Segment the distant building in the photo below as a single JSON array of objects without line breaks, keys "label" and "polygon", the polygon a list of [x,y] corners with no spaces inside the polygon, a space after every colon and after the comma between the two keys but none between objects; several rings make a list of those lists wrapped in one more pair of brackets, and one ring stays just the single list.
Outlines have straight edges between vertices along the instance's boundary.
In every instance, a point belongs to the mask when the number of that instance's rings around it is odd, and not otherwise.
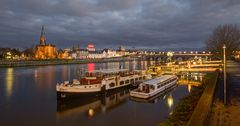
[{"label": "distant building", "polygon": [[124,56],[129,54],[123,46],[120,46],[118,50],[116,52],[118,56]]},{"label": "distant building", "polygon": [[122,46],[120,46],[119,49],[119,51],[125,51],[126,49]]},{"label": "distant building", "polygon": [[92,44],[88,44],[87,49],[89,52],[93,51],[91,52],[96,51],[95,46]]},{"label": "distant building", "polygon": [[89,51],[88,57],[86,58],[95,59],[104,58],[102,51]]},{"label": "distant building", "polygon": [[69,51],[67,49],[63,50],[60,49],[58,52],[58,56],[56,56],[60,59],[69,59],[70,55],[69,57]]},{"label": "distant building", "polygon": [[35,48],[35,58],[38,59],[48,59],[57,58],[57,53],[56,46],[51,44],[47,44],[46,41],[46,39],[44,31],[44,27],[42,26],[41,34],[40,39],[40,41],[39,46],[38,44]]},{"label": "distant building", "polygon": [[116,57],[118,56],[115,50],[105,49],[102,51],[103,57],[103,58],[107,58]]},{"label": "distant building", "polygon": [[75,52],[77,53],[77,58],[81,59],[85,59],[88,58],[89,52],[87,49],[79,49]]}]

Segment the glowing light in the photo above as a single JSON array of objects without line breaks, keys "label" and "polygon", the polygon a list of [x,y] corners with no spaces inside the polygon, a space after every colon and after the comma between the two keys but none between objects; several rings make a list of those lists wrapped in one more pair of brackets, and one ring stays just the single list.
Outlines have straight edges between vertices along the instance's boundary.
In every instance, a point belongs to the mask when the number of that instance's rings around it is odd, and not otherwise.
[{"label": "glowing light", "polygon": [[13,87],[14,76],[13,75],[13,68],[7,68],[6,75],[6,93],[7,97],[10,97],[12,95]]},{"label": "glowing light", "polygon": [[171,95],[169,95],[167,99],[167,103],[169,108],[171,108],[173,104],[173,99]]},{"label": "glowing light", "polygon": [[88,44],[88,46],[86,47],[90,48],[94,48],[96,47],[92,44]]},{"label": "glowing light", "polygon": [[167,52],[167,56],[172,57],[174,52]]},{"label": "glowing light", "polygon": [[196,77],[195,75],[194,78],[197,82],[198,78],[197,75]]},{"label": "glowing light", "polygon": [[91,117],[95,116],[94,115],[94,110],[91,108],[89,108],[88,112],[88,116]]},{"label": "glowing light", "polygon": [[188,91],[190,94],[191,90],[191,84],[188,84]]},{"label": "glowing light", "polygon": [[88,72],[94,72],[95,68],[95,63],[89,63],[88,62],[87,67]]}]

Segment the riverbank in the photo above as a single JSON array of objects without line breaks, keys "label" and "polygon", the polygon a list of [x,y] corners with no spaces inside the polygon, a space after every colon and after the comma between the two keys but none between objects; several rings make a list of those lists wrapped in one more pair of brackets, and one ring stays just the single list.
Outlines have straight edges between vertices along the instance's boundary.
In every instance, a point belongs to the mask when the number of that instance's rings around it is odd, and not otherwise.
[{"label": "riverbank", "polygon": [[[196,106],[198,106],[200,99],[204,99],[201,97],[203,96],[203,92],[205,92],[207,85],[212,85],[216,79],[218,75],[218,72],[211,72],[213,73],[208,73],[204,78],[202,85],[199,86],[193,89],[193,91],[187,96],[181,99],[179,103],[177,105],[173,112],[173,114],[169,116],[169,118],[164,121],[160,123],[160,126],[176,126],[183,125],[181,126],[188,125],[189,121],[192,117],[193,112],[194,113]],[[209,99],[208,97],[207,99]]]},{"label": "riverbank", "polygon": [[240,114],[240,92],[239,94],[240,88],[240,70],[239,72],[240,67],[240,63],[235,61],[227,61],[227,85],[226,83],[227,89],[227,103],[228,104],[224,105],[223,100],[224,95],[223,94],[223,85],[224,81],[223,76],[221,78],[218,84],[219,85],[218,92],[219,92],[214,100],[208,125],[211,126],[221,125],[222,126],[238,126],[240,125],[240,121],[238,117]]},{"label": "riverbank", "polygon": [[114,62],[129,61],[131,61],[135,60],[134,58],[126,57],[117,57],[119,58],[114,58],[96,59],[56,59],[38,60],[0,60],[0,68],[11,67],[20,67],[37,66],[54,65],[74,64],[78,64],[93,63]]}]

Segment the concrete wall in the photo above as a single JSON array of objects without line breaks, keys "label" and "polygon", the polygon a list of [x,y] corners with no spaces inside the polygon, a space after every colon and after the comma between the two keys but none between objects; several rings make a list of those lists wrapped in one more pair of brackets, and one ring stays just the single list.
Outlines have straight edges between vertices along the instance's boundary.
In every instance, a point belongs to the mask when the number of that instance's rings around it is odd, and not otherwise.
[{"label": "concrete wall", "polygon": [[188,123],[188,126],[203,126],[207,125],[208,121],[208,117],[209,117],[213,100],[215,90],[219,74],[219,71],[215,71],[213,77],[207,80],[206,83],[206,87],[201,97],[198,102],[197,106],[196,106],[192,115]]}]

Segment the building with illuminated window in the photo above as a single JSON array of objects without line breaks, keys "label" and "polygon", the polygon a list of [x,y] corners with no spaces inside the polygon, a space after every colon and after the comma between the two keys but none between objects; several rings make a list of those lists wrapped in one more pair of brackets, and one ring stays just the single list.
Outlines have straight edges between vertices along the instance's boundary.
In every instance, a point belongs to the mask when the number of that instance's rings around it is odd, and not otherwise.
[{"label": "building with illuminated window", "polygon": [[95,46],[92,44],[88,44],[87,49],[89,52],[94,51],[96,51]]},{"label": "building with illuminated window", "polygon": [[42,27],[40,39],[40,41],[39,45],[36,46],[35,49],[34,57],[37,59],[48,59],[57,58],[57,50],[55,45],[49,44],[46,43],[46,39],[44,31],[44,27]]}]

